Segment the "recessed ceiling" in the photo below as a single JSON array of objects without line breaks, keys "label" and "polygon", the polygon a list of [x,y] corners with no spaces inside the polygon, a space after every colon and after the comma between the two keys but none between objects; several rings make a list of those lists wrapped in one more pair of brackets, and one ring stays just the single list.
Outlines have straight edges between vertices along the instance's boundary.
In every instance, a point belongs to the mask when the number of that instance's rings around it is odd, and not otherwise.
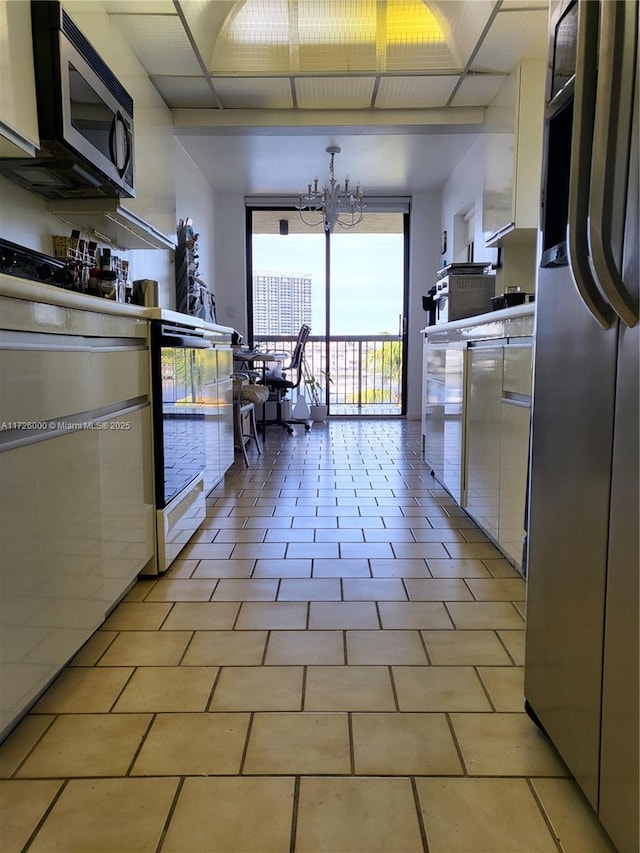
[{"label": "recessed ceiling", "polygon": [[174,111],[177,137],[216,190],[246,193],[290,193],[316,169],[324,170],[325,146],[339,143],[343,149],[335,167],[353,171],[349,159],[360,167],[361,179],[367,190],[399,194],[439,187],[482,128],[483,113],[510,72],[522,59],[545,58],[547,42],[547,0],[266,0],[102,0],[103,7],[120,30],[169,108]]}]

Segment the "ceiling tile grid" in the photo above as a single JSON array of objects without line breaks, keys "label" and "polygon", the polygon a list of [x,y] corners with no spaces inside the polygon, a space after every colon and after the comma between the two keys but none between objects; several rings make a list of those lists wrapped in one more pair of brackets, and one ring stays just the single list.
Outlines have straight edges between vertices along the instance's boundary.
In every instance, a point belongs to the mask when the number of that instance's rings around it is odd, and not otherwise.
[{"label": "ceiling tile grid", "polygon": [[547,10],[499,12],[491,28],[474,59],[471,67],[475,70],[496,71],[508,74],[521,58],[546,58],[548,45],[547,28]]},{"label": "ceiling tile grid", "polygon": [[221,100],[224,109],[290,109],[294,106],[289,78],[244,78],[240,79],[222,78],[213,78],[212,82],[217,93]]},{"label": "ceiling tile grid", "polygon": [[488,105],[495,97],[505,81],[505,76],[501,75],[467,75],[462,81],[454,97],[451,102],[450,106],[455,107],[465,107],[481,105]]},{"label": "ceiling tile grid", "polygon": [[138,15],[128,14],[114,16],[120,28],[133,48],[138,58],[149,75],[201,75],[202,70],[185,31],[177,15]]},{"label": "ceiling tile grid", "polygon": [[375,106],[381,109],[419,109],[445,107],[458,79],[458,76],[399,76],[381,78],[377,92]]},{"label": "ceiling tile grid", "polygon": [[375,77],[299,77],[295,79],[298,106],[302,109],[365,109],[370,107],[374,89]]},{"label": "ceiling tile grid", "polygon": [[152,76],[151,81],[167,105],[171,108],[198,109],[217,108],[218,104],[206,79],[202,77],[184,76]]}]

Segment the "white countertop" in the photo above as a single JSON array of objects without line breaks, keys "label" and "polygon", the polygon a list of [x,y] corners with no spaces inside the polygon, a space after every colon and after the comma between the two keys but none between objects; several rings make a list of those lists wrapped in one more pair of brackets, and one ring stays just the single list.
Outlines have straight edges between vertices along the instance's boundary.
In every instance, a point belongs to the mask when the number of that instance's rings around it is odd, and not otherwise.
[{"label": "white countertop", "polygon": [[118,302],[108,299],[75,292],[49,284],[36,282],[0,273],[0,296],[7,297],[97,313],[149,320],[164,320],[186,324],[194,328],[200,328],[213,332],[229,335],[235,332],[232,328],[206,322],[204,320],[164,308],[153,308]]},{"label": "white countertop", "polygon": [[531,316],[535,316],[535,301],[534,303],[526,304],[489,312],[479,315],[438,325],[429,326],[421,330],[421,334],[433,334],[471,327],[478,325],[483,325],[493,322],[497,322]]}]

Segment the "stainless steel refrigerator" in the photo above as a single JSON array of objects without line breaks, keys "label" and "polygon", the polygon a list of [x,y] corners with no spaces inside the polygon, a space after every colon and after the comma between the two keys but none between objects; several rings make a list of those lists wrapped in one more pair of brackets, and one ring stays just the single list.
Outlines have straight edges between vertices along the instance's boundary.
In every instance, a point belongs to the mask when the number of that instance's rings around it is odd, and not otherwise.
[{"label": "stainless steel refrigerator", "polygon": [[528,528],[528,574],[525,679],[526,708],[553,741],[619,851],[638,853],[638,697],[639,501],[638,412],[640,338],[638,320],[639,257],[638,138],[638,0],[565,0],[551,3],[544,169],[542,182],[541,259],[538,273]]}]

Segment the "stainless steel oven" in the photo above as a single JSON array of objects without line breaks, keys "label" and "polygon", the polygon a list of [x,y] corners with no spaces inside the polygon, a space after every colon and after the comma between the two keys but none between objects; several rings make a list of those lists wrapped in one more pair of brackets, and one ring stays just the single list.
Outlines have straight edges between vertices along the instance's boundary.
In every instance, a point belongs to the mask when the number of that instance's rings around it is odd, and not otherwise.
[{"label": "stainless steel oven", "polygon": [[152,379],[154,433],[155,493],[157,515],[158,571],[165,571],[205,518],[205,495],[212,485],[207,476],[207,459],[208,431],[217,427],[218,409],[218,394],[210,390],[217,388],[217,355],[214,345],[203,329],[173,322],[153,321],[151,327]]}]

